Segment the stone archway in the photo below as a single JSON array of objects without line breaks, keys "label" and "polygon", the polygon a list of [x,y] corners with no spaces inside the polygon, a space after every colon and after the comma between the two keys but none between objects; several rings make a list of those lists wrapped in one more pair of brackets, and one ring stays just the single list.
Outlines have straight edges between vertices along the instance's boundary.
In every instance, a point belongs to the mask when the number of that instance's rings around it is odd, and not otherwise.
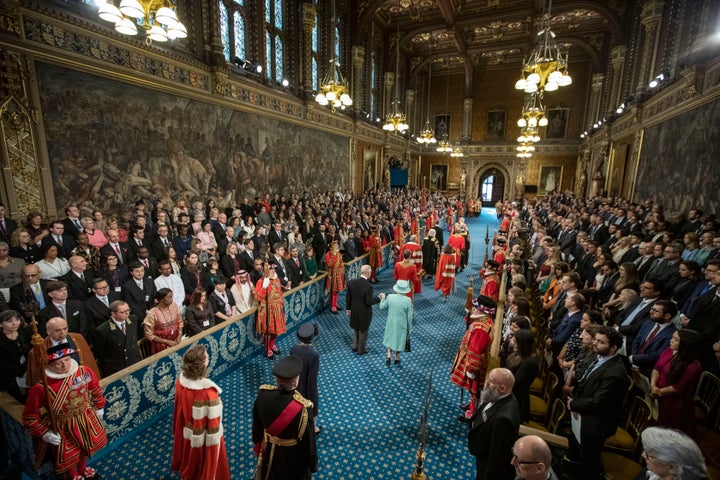
[{"label": "stone archway", "polygon": [[493,184],[493,188],[491,200],[483,203],[483,206],[494,206],[498,200],[504,200],[510,198],[512,186],[512,177],[506,166],[494,161],[489,161],[476,166],[471,176],[472,180],[469,184],[471,195],[476,198],[482,198],[482,185],[486,178],[490,176],[495,176],[496,180]]}]

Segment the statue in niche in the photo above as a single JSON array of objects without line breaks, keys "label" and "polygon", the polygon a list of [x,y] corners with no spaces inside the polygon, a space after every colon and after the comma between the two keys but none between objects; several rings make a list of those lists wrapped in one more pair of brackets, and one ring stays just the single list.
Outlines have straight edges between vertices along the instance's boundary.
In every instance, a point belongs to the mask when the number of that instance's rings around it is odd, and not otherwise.
[{"label": "statue in niche", "polygon": [[524,193],[525,179],[524,174],[522,171],[517,175],[515,185],[516,193],[516,197],[522,197]]}]

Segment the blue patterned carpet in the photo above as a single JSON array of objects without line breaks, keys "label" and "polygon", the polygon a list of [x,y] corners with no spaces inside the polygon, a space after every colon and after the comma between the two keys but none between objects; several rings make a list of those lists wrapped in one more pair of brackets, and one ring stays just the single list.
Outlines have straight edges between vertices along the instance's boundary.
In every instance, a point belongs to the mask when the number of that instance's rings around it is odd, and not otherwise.
[{"label": "blue patterned carpet", "polygon": [[[319,423],[324,428],[318,438],[319,468],[313,478],[323,480],[372,480],[409,478],[415,467],[419,420],[431,371],[434,379],[433,383],[425,473],[432,479],[473,479],[475,474],[474,458],[468,454],[466,444],[467,426],[457,421],[460,390],[449,381],[449,369],[464,331],[463,308],[470,274],[477,292],[477,276],[485,251],[485,226],[489,224],[491,233],[497,226],[494,209],[484,209],[481,217],[467,219],[472,240],[469,267],[458,276],[456,291],[445,304],[440,293],[433,290],[431,280],[426,280],[421,294],[417,295],[411,353],[402,353],[400,366],[385,366],[385,349],[382,344],[385,317],[376,306],[369,334],[367,355],[357,356],[350,351],[351,333],[346,315],[333,315],[327,311],[317,316],[321,332],[314,345],[321,356]],[[223,388],[225,438],[233,479],[249,479],[255,466],[251,437],[252,405],[259,385],[272,382],[271,362],[257,355],[239,369],[214,380]],[[172,443],[171,412],[123,442],[116,442],[96,456],[91,463],[107,478],[118,480],[141,479],[180,479],[179,475],[170,471]],[[393,283],[391,270],[380,273],[375,292],[390,293]],[[297,342],[293,331],[279,339],[278,347],[285,353]],[[339,303],[344,306],[344,294]]]}]

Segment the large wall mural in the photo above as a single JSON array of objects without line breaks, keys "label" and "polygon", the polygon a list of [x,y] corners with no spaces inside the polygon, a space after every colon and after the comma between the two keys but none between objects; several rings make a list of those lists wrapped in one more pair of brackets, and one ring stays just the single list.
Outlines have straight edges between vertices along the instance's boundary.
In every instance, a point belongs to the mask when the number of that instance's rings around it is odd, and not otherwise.
[{"label": "large wall mural", "polygon": [[346,138],[317,131],[304,127],[253,114],[114,81],[48,64],[38,63],[37,70],[48,150],[58,208],[76,201],[84,208],[100,210],[107,214],[126,212],[130,203],[140,198],[150,200],[156,197],[165,201],[183,196],[189,199],[211,196],[218,200],[257,195],[347,188],[349,184],[349,144]]},{"label": "large wall mural", "polygon": [[685,213],[696,206],[708,212],[720,212],[720,176],[716,175],[720,148],[720,100],[715,100],[655,126],[645,129],[634,197],[637,202],[647,198],[663,204],[668,212],[678,212]]}]

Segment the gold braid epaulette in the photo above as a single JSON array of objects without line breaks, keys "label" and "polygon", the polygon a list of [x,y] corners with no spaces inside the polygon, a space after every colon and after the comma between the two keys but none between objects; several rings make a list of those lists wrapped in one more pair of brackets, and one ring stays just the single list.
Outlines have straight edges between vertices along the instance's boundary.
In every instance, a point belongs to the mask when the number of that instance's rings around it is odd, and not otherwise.
[{"label": "gold braid epaulette", "polygon": [[296,391],[293,395],[294,400],[295,400],[301,403],[304,407],[308,408],[312,408],[313,406],[313,402],[303,397],[300,393]]},{"label": "gold braid epaulette", "polygon": [[276,390],[277,388],[277,386],[266,384],[264,384],[260,386],[260,390]]}]

